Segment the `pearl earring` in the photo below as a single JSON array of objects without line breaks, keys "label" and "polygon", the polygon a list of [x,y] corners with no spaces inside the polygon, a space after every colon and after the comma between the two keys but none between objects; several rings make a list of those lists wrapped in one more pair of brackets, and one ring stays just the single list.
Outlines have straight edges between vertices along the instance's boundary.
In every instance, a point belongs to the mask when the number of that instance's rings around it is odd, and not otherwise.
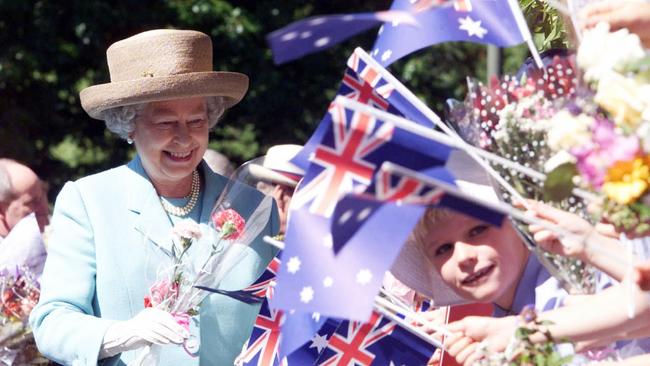
[{"label": "pearl earring", "polygon": [[133,144],[134,141],[129,136],[126,140],[129,145]]}]

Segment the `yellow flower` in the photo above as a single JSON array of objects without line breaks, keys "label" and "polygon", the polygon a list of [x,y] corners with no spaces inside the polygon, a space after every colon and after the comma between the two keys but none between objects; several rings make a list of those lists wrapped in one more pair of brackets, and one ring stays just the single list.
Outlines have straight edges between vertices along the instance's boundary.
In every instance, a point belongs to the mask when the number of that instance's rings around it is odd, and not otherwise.
[{"label": "yellow flower", "polygon": [[630,161],[623,161],[617,162],[608,169],[602,189],[605,194],[612,200],[620,204],[628,204],[633,202],[645,193],[648,188],[650,176],[650,168],[649,164],[650,156],[640,157]]}]

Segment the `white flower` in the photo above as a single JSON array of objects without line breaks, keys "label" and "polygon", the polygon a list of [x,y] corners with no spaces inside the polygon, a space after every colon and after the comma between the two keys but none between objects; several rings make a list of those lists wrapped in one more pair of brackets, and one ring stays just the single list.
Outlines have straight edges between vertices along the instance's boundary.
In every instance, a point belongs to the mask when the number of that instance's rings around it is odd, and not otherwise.
[{"label": "white flower", "polygon": [[549,122],[549,129],[547,135],[548,146],[555,151],[568,150],[574,147],[583,145],[591,141],[591,137],[590,128],[594,122],[593,118],[587,115],[583,114],[576,116],[565,110],[562,110],[554,115]]},{"label": "white flower", "polygon": [[561,150],[554,155],[545,162],[544,167],[545,172],[548,173],[552,171],[559,166],[568,163],[576,163],[576,158],[565,150]]},{"label": "white flower", "polygon": [[592,29],[584,33],[577,55],[577,62],[579,67],[585,70],[585,79],[588,81],[597,81],[606,73],[614,70],[619,71],[625,68],[625,66],[641,59],[646,55],[639,38],[636,34],[631,33],[626,29],[621,29],[615,32],[609,32],[609,25],[606,23],[599,23]]},{"label": "white flower", "polygon": [[609,112],[618,126],[623,127],[636,128],[645,114],[650,114],[650,92],[647,91],[648,85],[642,86],[632,79],[615,72],[608,72],[603,75],[598,84],[597,93],[594,98],[594,101],[599,104],[602,108]]}]

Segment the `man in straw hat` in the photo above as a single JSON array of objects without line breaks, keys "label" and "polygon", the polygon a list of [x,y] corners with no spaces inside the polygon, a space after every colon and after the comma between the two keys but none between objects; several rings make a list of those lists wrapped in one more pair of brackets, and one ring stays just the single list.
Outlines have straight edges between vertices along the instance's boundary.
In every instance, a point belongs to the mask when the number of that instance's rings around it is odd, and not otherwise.
[{"label": "man in straw hat", "polygon": [[[200,306],[200,314],[181,326],[174,316],[159,309],[144,306],[144,300],[157,278],[157,271],[170,265],[174,246],[170,233],[173,224],[189,219],[199,223],[208,223],[213,206],[228,180],[214,172],[201,160],[208,145],[208,135],[226,109],[235,105],[243,98],[248,86],[248,78],[243,74],[232,72],[216,72],[212,70],[213,49],[210,37],[200,32],[168,29],[147,31],[115,43],[107,49],[107,58],[111,82],[83,89],[80,94],[82,107],[93,118],[104,120],[108,129],[135,145],[136,157],[128,164],[66,184],[57,198],[52,222],[53,230],[43,277],[40,301],[31,314],[30,321],[40,352],[57,362],[68,365],[131,365],[145,345],[175,345],[160,348],[159,365],[231,365],[251,331],[258,307],[216,294],[207,297]],[[222,282],[226,289],[240,289],[252,283],[262,272],[276,252],[259,239],[276,231],[269,224]],[[264,195],[251,188],[231,207],[243,214],[250,213]],[[200,249],[193,245],[187,250],[190,257]]]},{"label": "man in straw hat", "polygon": [[266,155],[260,159],[262,164],[252,163],[249,167],[250,174],[259,181],[257,188],[263,192],[272,195],[276,202],[280,219],[280,230],[277,235],[285,235],[290,204],[295,188],[304,175],[304,171],[290,162],[291,159],[295,157],[303,147],[299,145],[285,144],[287,145],[275,145],[268,149]]}]

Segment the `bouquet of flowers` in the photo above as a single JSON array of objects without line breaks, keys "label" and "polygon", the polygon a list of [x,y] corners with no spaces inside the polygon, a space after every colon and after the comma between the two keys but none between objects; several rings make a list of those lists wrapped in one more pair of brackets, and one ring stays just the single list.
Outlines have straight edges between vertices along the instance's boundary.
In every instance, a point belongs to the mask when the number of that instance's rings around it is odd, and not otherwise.
[{"label": "bouquet of flowers", "polygon": [[40,287],[35,275],[26,267],[17,266],[12,270],[3,269],[0,273],[0,365],[29,365],[48,364],[48,360],[42,357],[38,351],[28,322],[29,314],[38,301],[40,293]]},{"label": "bouquet of flowers", "polygon": [[[452,105],[448,120],[464,139],[475,145],[499,155],[523,166],[539,172],[565,168],[561,155],[556,155],[552,148],[554,138],[549,132],[549,121],[561,111],[568,102],[575,100],[580,93],[573,59],[556,57],[543,69],[532,69],[520,77],[506,76],[500,80],[494,78],[488,86],[474,80],[469,82],[469,91],[465,102]],[[527,199],[551,201],[556,207],[576,213],[589,220],[583,200],[571,194],[573,186],[560,184],[552,174],[544,181],[495,164],[494,169],[521,195]],[[562,281],[569,292],[592,293],[595,285],[595,277],[592,269],[578,260],[555,255],[545,251],[537,246],[524,225],[514,222],[533,252],[537,255],[544,266],[557,278]],[[504,190],[499,190],[503,199],[512,203],[513,198]]]},{"label": "bouquet of flowers", "polygon": [[[165,264],[157,271],[156,278],[147,296],[143,299],[145,307],[155,307],[171,313],[180,325],[184,326],[191,335],[182,346],[190,356],[197,356],[200,346],[198,337],[190,333],[190,325],[194,316],[198,315],[201,302],[211,292],[219,292],[220,284],[230,272],[248,253],[246,249],[268,224],[272,211],[272,197],[262,195],[251,187],[236,180],[230,180],[218,200],[212,212],[210,224],[199,224],[190,219],[178,222],[172,229],[171,235],[173,244],[169,263]],[[157,345],[146,349],[137,358],[135,365],[156,365],[158,356]],[[259,200],[251,207],[246,207],[246,213],[234,208],[238,206],[239,201],[245,199],[250,206],[252,191]]]},{"label": "bouquet of flowers", "polygon": [[650,231],[650,53],[644,50],[638,37],[625,29],[610,33],[608,24],[602,23],[585,33],[577,53],[577,64],[584,73],[586,91],[584,96],[566,104],[550,121],[548,135],[555,142],[550,146],[554,154],[564,156],[569,168],[562,174],[556,174],[564,186],[576,183],[599,193],[603,196],[602,217],[613,224],[621,231],[635,236],[644,235]]}]

